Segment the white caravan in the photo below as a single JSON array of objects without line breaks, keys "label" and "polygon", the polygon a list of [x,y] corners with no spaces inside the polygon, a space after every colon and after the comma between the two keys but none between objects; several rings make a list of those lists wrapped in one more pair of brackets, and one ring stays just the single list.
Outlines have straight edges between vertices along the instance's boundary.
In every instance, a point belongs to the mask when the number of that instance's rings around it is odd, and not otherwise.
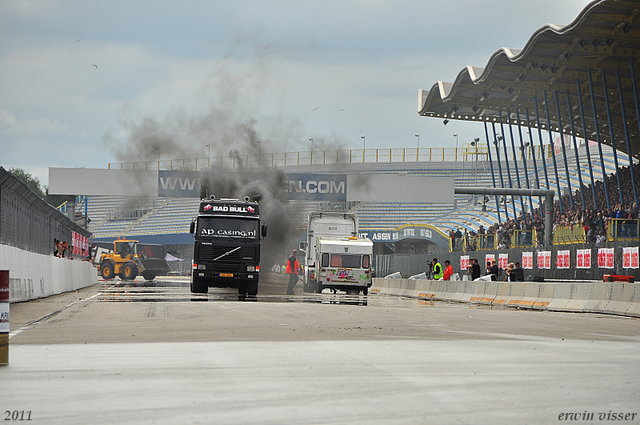
[{"label": "white caravan", "polygon": [[307,232],[307,241],[300,244],[300,248],[305,254],[305,282],[303,286],[305,292],[314,292],[321,293],[323,289],[343,290],[350,294],[357,294],[362,291],[365,296],[372,283],[371,274],[371,266],[373,251],[373,242],[367,238],[358,238],[358,220],[356,215],[351,213],[327,212],[313,212],[309,214]]}]

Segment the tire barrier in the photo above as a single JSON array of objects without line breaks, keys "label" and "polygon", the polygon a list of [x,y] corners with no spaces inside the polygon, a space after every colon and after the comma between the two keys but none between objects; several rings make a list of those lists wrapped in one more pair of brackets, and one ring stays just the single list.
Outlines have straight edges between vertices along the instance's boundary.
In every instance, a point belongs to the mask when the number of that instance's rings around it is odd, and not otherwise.
[{"label": "tire barrier", "polygon": [[605,283],[601,282],[511,282],[489,281],[437,281],[433,280],[374,278],[370,292],[373,294],[409,297],[430,301],[435,300],[510,308],[607,314],[640,317],[640,283],[616,282]]}]

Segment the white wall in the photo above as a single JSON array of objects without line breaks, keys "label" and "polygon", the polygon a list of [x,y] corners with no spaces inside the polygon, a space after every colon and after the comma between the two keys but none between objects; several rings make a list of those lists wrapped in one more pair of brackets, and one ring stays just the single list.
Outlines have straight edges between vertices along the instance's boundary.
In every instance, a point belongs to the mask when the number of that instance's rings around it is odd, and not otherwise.
[{"label": "white wall", "polygon": [[65,292],[71,291],[97,283],[98,275],[96,270],[90,262],[65,259],[52,256],[33,253],[6,245],[0,245],[0,270],[9,270],[10,302],[18,302],[41,298]]},{"label": "white wall", "polygon": [[83,168],[60,168],[50,167],[49,172],[49,193],[59,195],[76,195],[80,194],[93,195],[157,196],[158,196],[158,170],[87,169]]},{"label": "white wall", "polygon": [[347,201],[384,202],[398,202],[402,203],[413,202],[437,203],[454,204],[455,179],[451,177],[439,177],[396,174],[347,175]]}]

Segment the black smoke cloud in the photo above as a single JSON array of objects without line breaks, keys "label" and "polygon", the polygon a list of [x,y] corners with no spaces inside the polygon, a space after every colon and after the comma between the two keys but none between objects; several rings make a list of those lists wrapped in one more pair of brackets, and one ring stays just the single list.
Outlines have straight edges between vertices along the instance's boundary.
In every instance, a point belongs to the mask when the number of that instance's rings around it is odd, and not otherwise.
[{"label": "black smoke cloud", "polygon": [[237,199],[242,199],[246,196],[259,203],[261,219],[268,225],[268,237],[264,239],[261,251],[261,262],[264,267],[269,267],[277,261],[281,263],[288,250],[294,248],[301,235],[301,224],[303,217],[294,204],[290,202],[283,188],[287,180],[286,175],[281,169],[265,169],[257,171],[233,173],[214,171],[202,172],[200,180],[200,197],[204,198],[213,195],[217,198],[227,197]]},{"label": "black smoke cloud", "polygon": [[[309,150],[308,135],[298,119],[277,111],[270,114],[260,114],[261,90],[268,86],[273,91],[273,81],[282,81],[282,78],[270,78],[276,73],[281,74],[283,70],[274,69],[272,58],[285,55],[291,57],[291,49],[255,41],[261,37],[249,36],[238,38],[237,52],[227,56],[216,64],[209,78],[201,84],[202,92],[199,97],[207,100],[199,113],[190,112],[184,107],[173,107],[161,118],[149,115],[137,121],[122,115],[117,122],[127,134],[126,141],[118,143],[109,131],[103,138],[118,160],[126,163],[159,161],[160,169],[166,169],[169,160],[200,158],[198,168],[201,172],[201,197],[211,196],[242,199],[246,196],[259,202],[261,217],[268,225],[268,235],[262,248],[262,265],[267,268],[277,260],[281,262],[294,246],[300,235],[303,219],[286,197],[283,187],[287,175],[281,170],[269,167],[270,161],[263,161],[260,168],[246,169],[244,158],[270,158],[269,153]],[[338,135],[326,137],[314,137],[314,150],[331,149],[339,150],[345,144]],[[219,161],[224,164],[235,163],[236,169],[217,167],[217,160],[211,160],[211,168],[205,159],[209,155],[214,158],[233,159],[237,161]],[[286,87],[281,87],[282,96],[286,98]],[[208,170],[201,171],[205,163]]]}]

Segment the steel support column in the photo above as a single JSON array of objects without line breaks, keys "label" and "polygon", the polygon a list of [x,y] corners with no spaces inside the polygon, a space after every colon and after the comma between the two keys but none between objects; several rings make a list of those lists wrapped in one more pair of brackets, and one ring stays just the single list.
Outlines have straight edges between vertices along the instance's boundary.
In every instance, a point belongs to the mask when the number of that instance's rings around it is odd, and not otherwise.
[{"label": "steel support column", "polygon": [[[506,143],[502,113],[503,112],[499,111],[500,125],[502,142],[503,142],[505,161],[507,171],[509,187],[513,189],[513,181],[511,177],[509,164],[508,157],[508,149]],[[515,203],[515,199],[513,195],[511,195],[513,212],[513,218],[517,218],[516,208]],[[506,210],[506,205],[505,208]]]},{"label": "steel support column", "polygon": [[[530,146],[533,153],[532,158],[533,164],[536,180],[536,188],[540,189],[540,181],[537,164],[535,157],[535,148],[532,130],[530,120],[530,116],[528,108],[526,109],[527,119],[527,124],[529,139]],[[539,199],[539,208],[543,203],[541,197]]]},{"label": "steel support column", "polygon": [[[629,61],[630,63],[630,67],[632,84],[634,96],[636,112],[636,117],[639,131],[640,129],[640,102],[636,79],[633,61],[631,57]],[[639,205],[636,206],[640,206],[640,203]]]},{"label": "steel support column", "polygon": [[534,97],[534,102],[536,117],[537,127],[539,139],[539,142],[541,150],[541,154],[543,165],[544,175],[545,173],[546,188],[550,190],[550,185],[549,181],[545,155],[544,150],[542,130],[540,119],[539,110],[537,101],[537,97]]},{"label": "steel support column", "polygon": [[543,94],[545,99],[545,107],[547,123],[547,127],[550,139],[550,148],[552,149],[554,170],[558,192],[560,212],[563,213],[562,195],[561,190],[560,182],[558,173],[556,157],[551,124],[550,117],[547,94],[546,95],[546,90],[543,90]]},{"label": "steel support column", "polygon": [[[511,115],[510,108],[507,108],[508,120],[510,138],[512,149],[514,164],[515,171],[518,188],[522,188],[520,179],[518,163],[517,162],[517,156],[515,146],[515,142],[513,132],[513,127],[511,123]],[[522,196],[520,196],[520,201],[521,209],[523,208],[524,204]]]},{"label": "steel support column", "polygon": [[576,166],[579,183],[582,209],[585,210],[586,208],[583,190],[582,171],[580,166],[576,136],[576,132],[574,122],[570,97],[569,91],[566,91],[567,103],[569,118],[571,126],[572,137],[573,143]]},{"label": "steel support column", "polygon": [[592,109],[594,121],[594,127],[596,135],[598,146],[601,164],[602,174],[602,179],[604,186],[605,196],[607,208],[611,208],[610,203],[608,190],[607,175],[604,162],[602,149],[602,145],[600,135],[595,98],[593,86],[592,73],[591,68],[589,68],[588,73],[590,90],[590,94],[592,105]]},{"label": "steel support column", "polygon": [[561,113],[557,91],[554,91],[554,95],[555,99],[557,114],[559,133],[561,140],[561,145],[563,156],[568,189],[569,194],[570,206],[572,208],[574,207],[573,196],[570,177],[569,173],[568,162],[566,153],[566,149],[564,141],[564,135],[561,117]]},{"label": "steel support column", "polygon": [[[488,148],[488,153],[491,170],[494,188],[496,188],[496,179],[493,165],[492,161],[491,150],[491,143],[489,138],[488,131],[487,123],[485,122],[484,121],[485,135]],[[499,204],[497,195],[495,195],[496,208],[498,216],[498,223],[500,223],[501,222]],[[484,197],[483,199],[483,204],[484,202]]]},{"label": "steel support column", "polygon": [[625,138],[627,150],[629,161],[629,168],[631,176],[632,190],[633,191],[634,203],[638,206],[638,200],[637,191],[636,187],[634,174],[633,159],[631,151],[628,128],[625,109],[624,102],[623,92],[619,70],[616,70],[616,75],[619,93],[620,97],[621,111],[624,128]]},{"label": "steel support column", "polygon": [[607,113],[608,123],[611,140],[611,145],[613,149],[613,153],[615,166],[615,173],[617,181],[619,194],[620,204],[623,204],[623,199],[621,183],[619,174],[619,166],[617,156],[617,149],[614,136],[614,132],[609,102],[608,90],[606,82],[606,75],[604,69],[602,69],[603,91],[604,89],[605,104]]},{"label": "steel support column", "polygon": [[585,147],[587,155],[588,165],[591,183],[591,187],[593,200],[594,209],[598,208],[595,189],[595,182],[590,154],[589,141],[586,125],[584,109],[581,92],[580,81],[576,80],[578,98],[580,111],[581,123],[582,125],[585,143]]},{"label": "steel support column", "polygon": [[[520,142],[520,149],[522,154],[524,171],[526,184],[527,189],[531,189],[528,175],[528,171],[526,155],[526,151],[523,139],[521,122],[519,113],[519,109],[516,108],[516,117],[518,125],[518,130]],[[533,217],[533,204],[531,196],[529,196],[529,200],[531,216]]]}]

